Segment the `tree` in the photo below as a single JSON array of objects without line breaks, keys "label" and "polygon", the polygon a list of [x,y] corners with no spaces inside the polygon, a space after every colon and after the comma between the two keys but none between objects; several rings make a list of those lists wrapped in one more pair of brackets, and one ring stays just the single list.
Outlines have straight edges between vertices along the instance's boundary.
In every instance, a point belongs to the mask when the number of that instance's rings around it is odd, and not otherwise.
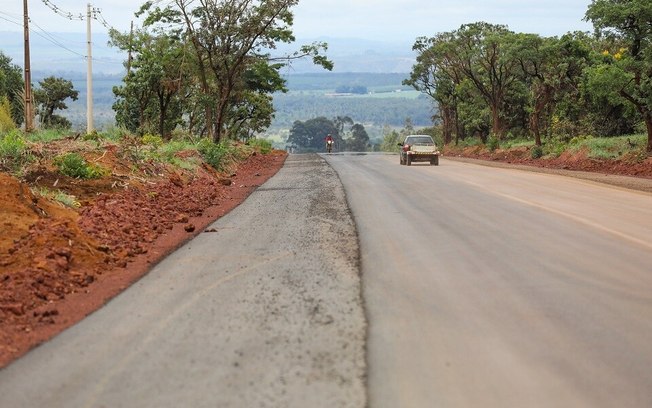
[{"label": "tree", "polygon": [[577,101],[577,92],[584,68],[588,65],[589,57],[589,50],[580,37],[570,34],[566,34],[559,39],[555,37],[545,38],[535,34],[516,34],[508,45],[506,52],[509,58],[517,61],[523,80],[529,91],[529,128],[534,136],[536,145],[541,146],[541,131],[548,128],[557,102],[564,94],[572,93]]},{"label": "tree", "polygon": [[330,120],[324,117],[318,117],[304,122],[300,121],[295,121],[291,129],[288,139],[288,144],[307,150],[323,150],[326,136],[329,134],[334,138],[336,147],[342,145],[342,140],[334,123]]},{"label": "tree", "polygon": [[0,51],[0,98],[6,97],[9,102],[11,118],[18,127],[24,122],[24,103],[23,99],[24,89],[24,82],[22,78],[22,71],[20,67],[12,63],[10,58]]},{"label": "tree", "polygon": [[652,9],[652,3],[648,0],[593,0],[586,13],[586,19],[592,22],[597,33],[611,39],[614,46],[614,50],[605,50],[605,57],[612,56],[600,66],[595,69],[592,74],[594,82],[606,86],[620,97],[633,104],[641,116],[647,130],[647,152],[652,154]]},{"label": "tree", "polygon": [[145,133],[157,133],[165,138],[169,138],[173,129],[182,121],[184,92],[190,83],[190,65],[185,56],[185,45],[176,37],[163,33],[153,34],[143,30],[127,35],[111,30],[111,44],[121,49],[129,51],[134,58],[129,63],[129,71],[124,79],[124,85],[113,88],[117,98],[114,107],[118,124],[134,132]]},{"label": "tree", "polygon": [[356,123],[351,127],[352,135],[351,139],[347,141],[347,150],[351,151],[360,152],[366,152],[369,144],[369,137],[363,125]]},{"label": "tree", "polygon": [[68,99],[77,100],[79,92],[75,90],[71,81],[51,76],[39,82],[40,88],[34,89],[34,98],[41,125],[46,128],[70,128],[71,124],[67,119],[54,113],[57,110],[64,110],[68,108],[64,100]]},{"label": "tree", "polygon": [[444,44],[443,50],[447,61],[475,87],[490,109],[491,117],[491,132],[500,139],[504,132],[503,112],[505,107],[506,97],[509,88],[516,79],[514,74],[516,62],[503,54],[503,48],[511,39],[512,32],[502,25],[494,25],[483,22],[463,25],[457,31],[453,32],[453,40]]},{"label": "tree", "polygon": [[[145,25],[161,24],[171,28],[172,33],[186,39],[192,47],[198,88],[202,95],[195,100],[201,104],[206,130],[216,143],[224,137],[238,138],[238,134],[232,134],[234,123],[239,123],[238,129],[243,127],[241,105],[265,99],[251,96],[251,91],[261,94],[284,90],[284,83],[280,78],[279,70],[295,58],[312,57],[314,63],[321,65],[328,69],[332,68],[332,63],[318,53],[327,46],[321,43],[303,46],[293,54],[276,59],[270,56],[269,51],[275,49],[279,42],[288,43],[295,41],[290,28],[294,19],[291,9],[299,0],[224,0],[220,1],[200,0],[174,0],[163,8],[155,7],[153,1],[145,2],[139,13],[149,13]],[[273,89],[251,89],[245,79],[260,63],[267,64],[269,69],[256,72],[263,73],[268,85],[272,85]]]},{"label": "tree", "polygon": [[[413,48],[418,53],[417,60],[410,77],[406,82],[434,98],[438,103],[444,125],[444,139],[449,142],[454,127],[457,135],[465,135],[464,122],[477,122],[477,117],[461,118],[459,114],[462,103],[470,103],[469,96],[474,102],[480,98],[490,112],[490,131],[500,139],[505,131],[505,120],[508,104],[508,98],[517,80],[516,69],[517,63],[503,51],[515,35],[504,26],[480,22],[460,26],[458,30],[442,33],[430,39],[423,37],[417,40]],[[486,139],[484,132],[480,132],[481,136]]]}]

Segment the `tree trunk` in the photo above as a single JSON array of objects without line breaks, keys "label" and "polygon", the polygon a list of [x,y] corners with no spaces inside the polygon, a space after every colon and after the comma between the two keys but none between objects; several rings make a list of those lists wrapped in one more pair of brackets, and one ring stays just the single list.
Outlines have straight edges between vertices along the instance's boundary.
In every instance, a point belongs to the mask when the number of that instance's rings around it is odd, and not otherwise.
[{"label": "tree trunk", "polygon": [[496,103],[491,105],[492,121],[492,131],[491,129],[492,134],[500,140],[502,139],[502,122],[500,116],[500,110]]}]

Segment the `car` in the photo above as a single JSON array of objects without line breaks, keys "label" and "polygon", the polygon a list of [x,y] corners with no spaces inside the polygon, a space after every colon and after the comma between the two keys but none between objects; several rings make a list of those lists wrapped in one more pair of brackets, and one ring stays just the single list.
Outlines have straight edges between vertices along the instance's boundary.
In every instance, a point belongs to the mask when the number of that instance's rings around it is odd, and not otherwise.
[{"label": "car", "polygon": [[440,152],[439,151],[431,136],[427,135],[407,135],[403,142],[397,144],[402,147],[399,152],[400,160],[400,164],[410,166],[412,162],[421,161],[429,161],[431,165],[438,165]]}]

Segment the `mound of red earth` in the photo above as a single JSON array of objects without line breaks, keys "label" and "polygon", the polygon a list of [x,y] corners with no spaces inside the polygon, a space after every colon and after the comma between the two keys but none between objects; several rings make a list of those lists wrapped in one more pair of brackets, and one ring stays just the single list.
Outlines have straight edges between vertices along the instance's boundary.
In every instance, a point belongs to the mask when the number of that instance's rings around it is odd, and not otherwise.
[{"label": "mound of red earth", "polygon": [[[155,263],[243,201],[251,192],[279,170],[287,157],[284,151],[264,155],[255,153],[227,174],[220,174],[205,164],[194,171],[186,171],[153,164],[137,177],[130,173],[129,163],[121,160],[110,147],[104,153],[88,154],[90,160],[112,170],[110,175],[96,180],[79,180],[66,177],[46,165],[31,169],[21,182],[5,173],[0,173],[0,368],[30,349],[70,326],[101,306],[148,271]],[[56,189],[75,197],[81,206],[74,210],[35,194],[33,190],[40,188]]]}]

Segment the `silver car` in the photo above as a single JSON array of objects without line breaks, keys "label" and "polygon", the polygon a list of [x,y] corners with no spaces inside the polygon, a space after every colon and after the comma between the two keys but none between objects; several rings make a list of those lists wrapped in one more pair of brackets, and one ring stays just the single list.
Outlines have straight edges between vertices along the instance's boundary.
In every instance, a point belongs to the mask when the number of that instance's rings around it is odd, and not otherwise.
[{"label": "silver car", "polygon": [[414,162],[419,161],[429,161],[431,165],[438,165],[440,153],[430,135],[407,135],[403,142],[398,144],[401,148],[399,152],[401,165],[410,165]]}]

